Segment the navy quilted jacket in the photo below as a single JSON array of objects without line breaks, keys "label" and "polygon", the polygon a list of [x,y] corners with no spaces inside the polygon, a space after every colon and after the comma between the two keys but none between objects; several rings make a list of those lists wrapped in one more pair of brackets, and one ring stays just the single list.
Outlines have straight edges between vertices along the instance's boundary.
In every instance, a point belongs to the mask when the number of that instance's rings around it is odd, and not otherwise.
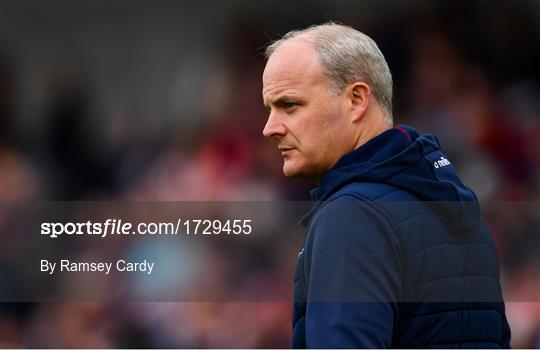
[{"label": "navy quilted jacket", "polygon": [[499,278],[498,257],[490,233],[481,217],[476,195],[460,181],[451,164],[442,152],[436,138],[430,135],[419,136],[413,128],[402,125],[388,130],[354,151],[342,157],[324,176],[319,187],[311,193],[316,205],[304,219],[307,229],[304,245],[299,255],[295,278],[295,301],[293,313],[293,348],[510,348],[510,330],[506,319]]}]

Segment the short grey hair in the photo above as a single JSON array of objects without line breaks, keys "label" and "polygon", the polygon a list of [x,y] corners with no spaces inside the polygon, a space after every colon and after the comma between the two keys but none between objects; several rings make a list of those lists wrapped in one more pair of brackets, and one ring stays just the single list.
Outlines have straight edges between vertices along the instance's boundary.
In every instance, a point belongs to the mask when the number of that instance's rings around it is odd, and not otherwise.
[{"label": "short grey hair", "polygon": [[316,52],[321,63],[325,69],[325,73],[337,90],[337,94],[341,93],[345,86],[356,81],[362,81],[369,85],[375,98],[386,111],[388,121],[392,122],[392,76],[386,60],[374,40],[365,34],[351,27],[332,22],[311,26],[307,28],[288,32],[281,38],[271,43],[265,50],[265,55],[267,59],[284,43],[290,39],[302,37],[303,39],[312,40]]}]

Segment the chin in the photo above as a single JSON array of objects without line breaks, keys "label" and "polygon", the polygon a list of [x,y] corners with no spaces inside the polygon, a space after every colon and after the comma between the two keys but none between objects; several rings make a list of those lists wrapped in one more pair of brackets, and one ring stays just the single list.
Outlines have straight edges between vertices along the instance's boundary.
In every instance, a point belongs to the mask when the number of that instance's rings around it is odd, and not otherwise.
[{"label": "chin", "polygon": [[299,167],[292,162],[290,161],[285,161],[283,167],[283,172],[286,177],[295,178],[297,177],[301,177],[302,172],[301,171],[301,167]]},{"label": "chin", "polygon": [[292,178],[299,177],[298,172],[296,172],[294,171],[284,167],[283,170],[283,174],[287,177]]},{"label": "chin", "polygon": [[307,167],[305,167],[305,165],[294,164],[294,163],[290,161],[286,161],[283,166],[283,172],[286,177],[291,178],[298,178],[302,179],[311,180],[313,179],[313,175],[309,172],[307,171]]},{"label": "chin", "polygon": [[283,173],[286,177],[290,178],[294,178],[303,179],[316,184],[319,184],[323,173],[323,171],[319,172],[317,167],[310,166],[309,164],[292,162],[294,160],[286,160],[283,165]]}]

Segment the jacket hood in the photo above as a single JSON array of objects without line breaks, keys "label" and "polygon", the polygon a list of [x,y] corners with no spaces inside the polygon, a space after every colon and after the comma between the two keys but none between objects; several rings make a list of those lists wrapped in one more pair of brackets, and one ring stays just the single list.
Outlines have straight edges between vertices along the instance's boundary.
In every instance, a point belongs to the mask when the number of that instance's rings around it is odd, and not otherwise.
[{"label": "jacket hood", "polygon": [[404,125],[399,125],[382,133],[355,150],[345,155],[337,162],[333,168],[326,172],[321,180],[320,186],[312,191],[311,195],[314,201],[321,202],[327,200],[330,196],[349,183],[358,182],[370,182],[387,184],[412,194],[423,201],[428,201],[445,220],[449,220],[456,226],[462,229],[471,228],[479,219],[479,208],[478,201],[473,191],[462,183],[455,170],[442,151],[437,138],[432,135],[419,135],[414,128]]}]

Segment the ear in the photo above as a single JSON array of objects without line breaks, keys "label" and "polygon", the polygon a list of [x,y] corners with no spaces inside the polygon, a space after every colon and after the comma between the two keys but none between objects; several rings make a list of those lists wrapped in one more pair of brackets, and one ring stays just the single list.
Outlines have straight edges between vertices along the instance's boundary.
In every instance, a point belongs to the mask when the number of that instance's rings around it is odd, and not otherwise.
[{"label": "ear", "polygon": [[355,122],[361,120],[367,110],[370,103],[371,97],[371,88],[366,83],[362,82],[353,82],[349,87],[349,95],[351,102],[352,122]]}]

